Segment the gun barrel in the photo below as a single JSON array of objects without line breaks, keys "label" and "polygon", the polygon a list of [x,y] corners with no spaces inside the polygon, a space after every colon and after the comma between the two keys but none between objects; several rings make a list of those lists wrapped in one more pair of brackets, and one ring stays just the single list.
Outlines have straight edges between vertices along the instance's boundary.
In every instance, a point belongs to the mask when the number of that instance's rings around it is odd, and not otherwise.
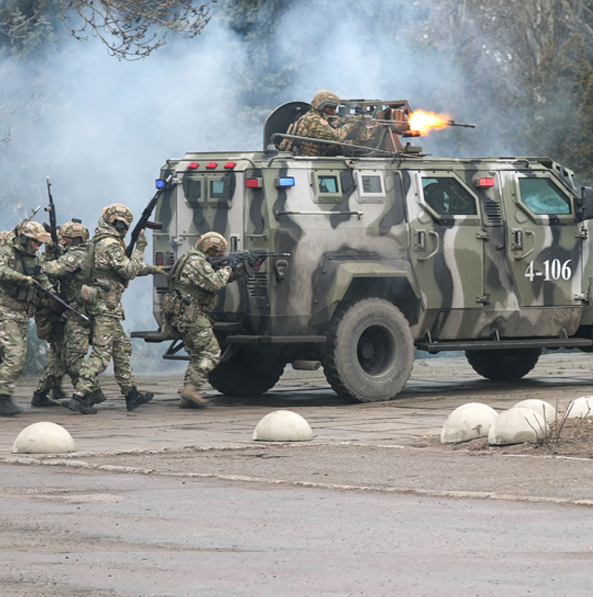
[{"label": "gun barrel", "polygon": [[80,312],[71,306],[63,300],[58,296],[44,288],[39,284],[35,282],[34,287],[48,295],[53,300],[75,313],[84,319],[88,321],[90,319],[86,315]]},{"label": "gun barrel", "polygon": [[447,124],[450,126],[455,126],[467,128],[476,128],[476,124],[462,123],[458,123],[452,120],[449,120]]}]

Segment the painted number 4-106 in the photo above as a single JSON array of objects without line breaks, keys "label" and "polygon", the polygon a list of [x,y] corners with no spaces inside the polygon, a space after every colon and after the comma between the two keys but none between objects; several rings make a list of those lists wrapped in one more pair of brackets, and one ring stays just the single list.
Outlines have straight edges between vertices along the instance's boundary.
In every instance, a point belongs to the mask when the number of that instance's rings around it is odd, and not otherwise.
[{"label": "painted number 4-106", "polygon": [[533,261],[529,262],[525,272],[525,275],[532,283],[535,277],[543,277],[543,281],[556,281],[560,279],[569,280],[572,276],[572,270],[569,264],[570,264],[572,260],[568,260],[563,263],[558,259],[548,260],[543,262],[543,272],[535,270]]}]

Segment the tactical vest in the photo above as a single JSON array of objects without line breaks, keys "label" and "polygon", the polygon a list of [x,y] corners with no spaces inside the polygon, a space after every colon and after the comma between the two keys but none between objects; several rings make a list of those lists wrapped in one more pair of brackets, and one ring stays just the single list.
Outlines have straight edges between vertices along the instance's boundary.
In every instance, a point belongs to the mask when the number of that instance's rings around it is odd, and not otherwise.
[{"label": "tactical vest", "polygon": [[90,284],[97,283],[105,283],[109,285],[113,282],[116,282],[127,288],[129,281],[110,269],[98,269],[95,265],[96,243],[103,239],[113,237],[109,234],[101,234],[96,236],[88,242],[88,249],[80,269],[85,280],[88,280]]},{"label": "tactical vest", "polygon": [[194,285],[186,284],[180,281],[181,274],[191,254],[187,254],[176,261],[170,272],[168,273],[167,278],[170,290],[176,291],[181,295],[196,301],[200,307],[211,307],[214,301],[215,295]]},{"label": "tactical vest", "polygon": [[[38,291],[26,283],[4,280],[0,281],[0,306],[8,308],[17,311],[31,311],[37,303]],[[32,277],[38,276],[41,272],[41,267],[37,255],[27,255],[22,253],[15,248],[11,248],[11,254],[8,261],[8,266],[13,270],[21,274]]]}]

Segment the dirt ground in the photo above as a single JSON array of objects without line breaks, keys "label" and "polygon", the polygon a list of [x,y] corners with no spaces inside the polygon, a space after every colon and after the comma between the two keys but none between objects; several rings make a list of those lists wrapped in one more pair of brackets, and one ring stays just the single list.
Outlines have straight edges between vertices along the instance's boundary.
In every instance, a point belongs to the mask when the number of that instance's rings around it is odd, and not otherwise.
[{"label": "dirt ground", "polygon": [[459,444],[454,444],[441,445],[439,438],[431,438],[431,442],[445,450],[465,450],[473,452],[508,454],[519,454],[535,456],[560,456],[582,458],[593,458],[593,418],[569,419],[563,424],[561,420],[550,426],[550,436],[540,443],[524,443],[512,445],[500,446],[490,445],[485,438],[480,438]]}]

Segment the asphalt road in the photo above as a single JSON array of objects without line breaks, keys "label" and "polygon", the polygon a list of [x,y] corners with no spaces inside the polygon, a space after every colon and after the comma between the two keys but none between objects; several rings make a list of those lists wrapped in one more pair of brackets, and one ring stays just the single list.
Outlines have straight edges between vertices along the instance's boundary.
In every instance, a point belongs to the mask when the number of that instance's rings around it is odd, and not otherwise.
[{"label": "asphalt road", "polygon": [[[591,460],[518,456],[499,449],[478,451],[439,445],[438,436],[448,413],[463,402],[478,401],[502,410],[527,397],[540,397],[562,408],[574,398],[591,393],[590,356],[581,354],[548,355],[521,384],[492,384],[478,378],[461,358],[417,361],[412,380],[399,399],[388,403],[348,404],[336,397],[318,373],[287,373],[273,392],[256,400],[219,398],[207,412],[177,409],[179,379],[155,376],[138,379],[140,387],[156,391],[154,402],[129,414],[109,377],[103,379],[108,399],[97,416],[84,416],[61,409],[28,409],[16,418],[0,418],[0,595],[133,596],[370,595],[375,596],[590,595],[593,582],[589,567],[593,552],[593,472]],[[68,428],[78,446],[75,454],[36,456],[11,454],[12,443],[21,429],[40,420],[51,420]],[[293,410],[307,418],[314,432],[313,442],[278,444],[253,441],[251,435],[257,422],[268,412],[281,408]],[[15,401],[27,404],[34,380],[24,380]]]}]

